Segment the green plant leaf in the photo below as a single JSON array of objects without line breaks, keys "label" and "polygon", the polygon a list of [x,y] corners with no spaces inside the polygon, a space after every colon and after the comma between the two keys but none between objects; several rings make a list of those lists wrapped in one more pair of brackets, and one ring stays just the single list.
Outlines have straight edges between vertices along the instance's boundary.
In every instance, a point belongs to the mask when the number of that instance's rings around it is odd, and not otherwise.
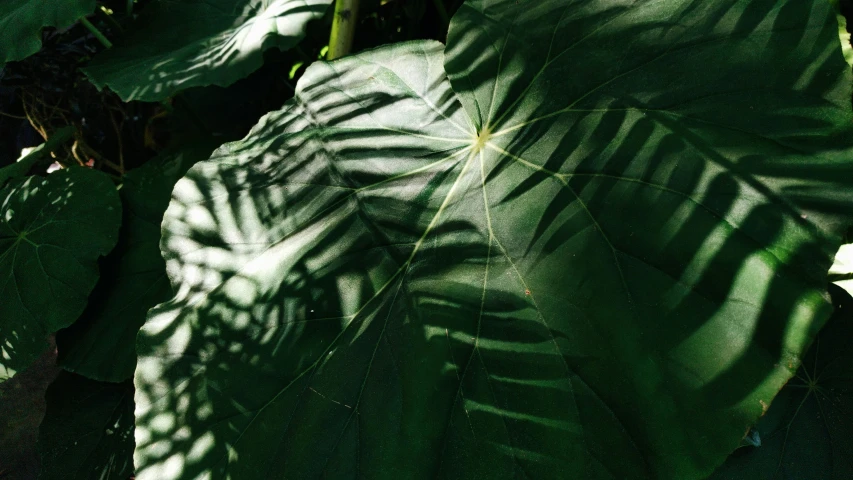
[{"label": "green plant leaf", "polygon": [[133,475],[132,453],[134,445],[133,382],[111,383],[95,381],[69,372],[61,372],[48,389],[46,394],[47,410],[39,429],[39,452],[41,459],[40,480],[126,480]]},{"label": "green plant leaf", "polygon": [[7,379],[30,364],[47,348],[47,335],[73,323],[84,309],[89,294],[98,279],[97,259],[109,252],[116,243],[121,217],[119,199],[111,180],[103,173],[80,167],[61,170],[44,178],[40,177],[12,180],[0,192],[0,313],[0,381]]},{"label": "green plant leaf", "polygon": [[136,362],[136,336],[150,308],[168,299],[172,293],[159,247],[160,237],[160,225],[175,183],[192,164],[209,156],[213,146],[195,145],[164,152],[141,167],[126,174],[120,192],[123,209],[123,221],[117,246],[104,260],[100,281],[90,297],[89,304],[77,322],[57,335],[60,365],[65,369],[96,380],[118,382],[131,378]]},{"label": "green plant leaf", "polygon": [[92,13],[95,8],[96,0],[66,0],[54,1],[32,0],[8,0],[0,3],[0,65],[10,61],[18,61],[38,52],[41,47],[41,31],[43,27],[51,27],[64,28],[73,24],[82,16]]},{"label": "green plant leaf", "polygon": [[753,429],[753,436],[760,439],[760,446],[737,449],[716,473],[711,480],[791,480],[811,478],[826,480],[844,480],[853,478],[853,298],[839,287],[831,286],[830,290],[836,310],[810,349],[796,375],[774,400],[767,413]]},{"label": "green plant leaf", "polygon": [[124,100],[159,101],[190,87],[210,85],[227,86],[248,75],[261,66],[263,52],[273,46],[283,50],[290,48],[304,37],[306,23],[323,15],[332,0],[159,0],[148,6],[135,23],[112,48],[99,54],[82,70],[99,89],[108,86]]},{"label": "green plant leaf", "polygon": [[853,213],[851,157],[850,73],[839,48],[837,26],[829,4],[794,1],[521,2],[467,1],[452,20],[445,56],[439,43],[406,43],[310,67],[298,84],[295,100],[262,120],[244,140],[225,145],[178,182],[164,220],[162,248],[176,297],[151,311],[138,339],[136,460],[138,479],[270,477],[296,478],[477,478],[690,479],[706,477],[733,449],[799,365],[801,355],[832,309],[825,295],[827,268]]}]

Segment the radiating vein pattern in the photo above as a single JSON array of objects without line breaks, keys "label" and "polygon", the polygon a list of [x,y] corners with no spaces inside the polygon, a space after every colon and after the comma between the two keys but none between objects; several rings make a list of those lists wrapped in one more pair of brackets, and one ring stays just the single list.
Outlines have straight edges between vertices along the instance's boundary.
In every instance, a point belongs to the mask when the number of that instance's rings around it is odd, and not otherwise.
[{"label": "radiating vein pattern", "polygon": [[[560,300],[536,302],[549,327],[574,339],[591,337],[601,342],[561,347],[561,354],[585,358],[572,369],[611,411],[647,462],[588,465],[580,476],[682,478],[715,455],[723,455],[737,443],[709,444],[707,431],[722,437],[751,414],[789,372],[773,372],[776,364],[794,366],[810,331],[825,318],[825,268],[839,237],[838,218],[853,200],[848,179],[835,176],[849,167],[849,83],[828,7],[795,2],[592,1],[519,3],[506,0],[467,1],[454,19],[448,40],[446,71],[468,114],[488,135],[485,147],[494,236],[501,239],[533,298],[561,284]],[[586,432],[591,457],[602,458],[608,436]],[[655,461],[653,452],[668,451],[672,458]],[[540,204],[536,216],[518,206]],[[567,303],[579,319],[564,312]]]},{"label": "radiating vein pattern", "polygon": [[138,478],[482,478],[685,479],[706,477],[726,455],[798,366],[800,356],[831,308],[824,297],[826,268],[853,209],[851,146],[850,80],[828,6],[796,1],[689,2],[684,0],[532,2],[468,0],[452,20],[447,48],[435,43],[407,43],[309,67],[291,104],[263,118],[245,140],[225,145],[178,183],[164,223],[162,248],[176,297],[153,310],[138,342],[136,458]]}]

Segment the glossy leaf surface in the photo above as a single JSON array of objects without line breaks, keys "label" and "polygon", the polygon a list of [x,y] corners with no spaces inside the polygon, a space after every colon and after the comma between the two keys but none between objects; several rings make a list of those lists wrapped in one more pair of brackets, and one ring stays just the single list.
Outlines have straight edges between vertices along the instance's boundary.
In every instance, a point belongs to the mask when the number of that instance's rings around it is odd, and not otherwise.
[{"label": "glossy leaf surface", "polygon": [[98,279],[97,259],[108,253],[116,243],[121,217],[119,200],[113,184],[105,174],[80,167],[62,170],[49,176],[11,180],[0,192],[0,323],[0,380],[4,380],[27,366],[47,348],[47,335],[73,323],[86,306],[89,294]]},{"label": "glossy leaf surface", "polygon": [[436,43],[403,44],[308,68],[292,103],[263,119],[245,140],[222,147],[179,182],[164,220],[162,248],[177,296],[153,311],[139,338],[140,359],[136,373],[138,478],[266,478],[285,474],[297,478],[704,478],[731,452],[798,366],[802,353],[832,309],[825,296],[826,271],[853,212],[851,147],[850,76],[839,47],[837,23],[828,4],[797,2],[521,2],[467,1],[453,19],[446,52]]},{"label": "glossy leaf surface", "polygon": [[136,22],[112,48],[99,54],[83,70],[94,84],[100,88],[108,86],[124,100],[159,101],[190,87],[210,85],[227,86],[248,75],[261,66],[263,52],[270,48],[289,49],[303,37],[306,23],[323,15],[332,0],[158,0],[145,8]]}]

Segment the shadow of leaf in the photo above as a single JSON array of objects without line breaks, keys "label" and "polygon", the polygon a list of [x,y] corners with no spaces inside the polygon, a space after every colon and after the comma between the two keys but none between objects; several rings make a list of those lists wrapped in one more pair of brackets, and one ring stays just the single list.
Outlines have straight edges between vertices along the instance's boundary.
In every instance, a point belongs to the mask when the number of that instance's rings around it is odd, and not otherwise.
[{"label": "shadow of leaf", "polygon": [[111,49],[101,52],[82,70],[99,89],[108,86],[124,100],[159,101],[187,88],[210,85],[227,86],[245,77],[262,66],[262,53],[269,48],[289,49],[305,36],[305,24],[324,15],[331,0],[190,0],[174,1],[164,0],[153,3],[143,10],[140,16]]},{"label": "shadow of leaf", "polygon": [[735,451],[710,480],[823,478],[829,480],[839,480],[853,477],[853,441],[850,434],[853,429],[853,347],[853,298],[839,287],[832,285],[830,290],[836,310],[806,355],[802,365],[795,376],[773,401],[764,417],[752,428],[750,437],[756,446],[745,446]]},{"label": "shadow of leaf", "polygon": [[850,75],[837,47],[837,25],[828,5],[797,2],[523,2],[482,0],[465,2],[452,22],[447,49],[430,42],[405,43],[308,68],[291,103],[262,119],[244,140],[224,145],[178,183],[164,221],[162,248],[176,297],[153,310],[138,339],[136,460],[139,479],[292,477],[297,478],[703,478],[723,460],[798,366],[803,353],[831,310],[825,294],[827,269],[853,211],[853,177],[837,174],[850,166]]}]

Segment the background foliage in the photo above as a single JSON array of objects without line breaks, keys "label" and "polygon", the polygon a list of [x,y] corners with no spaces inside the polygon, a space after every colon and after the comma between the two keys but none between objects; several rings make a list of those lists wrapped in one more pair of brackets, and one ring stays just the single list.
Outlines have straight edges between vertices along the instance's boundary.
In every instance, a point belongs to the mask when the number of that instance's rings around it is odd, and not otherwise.
[{"label": "background foliage", "polygon": [[[845,246],[853,217],[851,79],[843,2],[778,2],[438,0],[291,1],[275,0],[44,2],[21,0],[0,11],[0,478],[353,478],[357,477],[566,478],[850,478],[853,473],[850,407],[852,298],[828,279],[848,287],[853,263]],[[355,25],[353,55],[327,64],[329,31]]]}]

